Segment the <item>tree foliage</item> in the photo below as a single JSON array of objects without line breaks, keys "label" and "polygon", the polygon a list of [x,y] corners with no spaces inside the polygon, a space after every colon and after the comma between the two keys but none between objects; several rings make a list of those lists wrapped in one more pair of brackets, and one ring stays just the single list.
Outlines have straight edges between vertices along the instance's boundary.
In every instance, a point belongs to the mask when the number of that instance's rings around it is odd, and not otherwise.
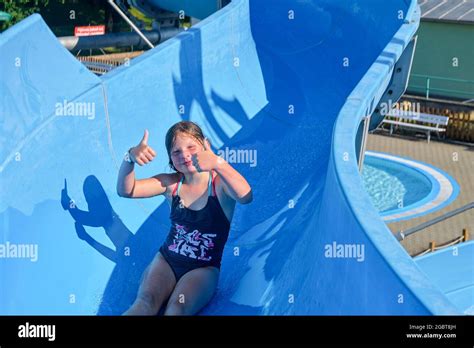
[{"label": "tree foliage", "polygon": [[[0,29],[2,31],[15,24],[32,14],[37,12],[49,5],[49,0],[4,0],[0,2],[0,10],[6,12],[12,16],[11,20],[6,22],[0,22]],[[64,0],[58,0],[61,1],[66,1]]]},{"label": "tree foliage", "polygon": [[112,23],[121,24],[122,20],[111,8],[107,1],[103,0],[0,0],[0,11],[6,12],[12,16],[11,20],[7,22],[0,22],[0,32],[15,24],[34,13],[40,13],[48,25],[57,36],[69,35],[73,35],[75,26],[105,24],[112,26]]}]

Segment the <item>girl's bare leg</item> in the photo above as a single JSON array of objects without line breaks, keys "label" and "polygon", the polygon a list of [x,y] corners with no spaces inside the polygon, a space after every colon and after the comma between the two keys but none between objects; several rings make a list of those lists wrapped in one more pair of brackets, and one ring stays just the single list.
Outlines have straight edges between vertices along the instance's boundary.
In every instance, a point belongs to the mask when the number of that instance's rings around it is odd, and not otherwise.
[{"label": "girl's bare leg", "polygon": [[195,269],[185,274],[178,282],[174,290],[169,299],[165,313],[165,315],[193,315],[197,313],[212,299],[218,284],[219,270],[215,267],[209,267]]},{"label": "girl's bare leg", "polygon": [[123,315],[156,315],[164,301],[169,297],[176,284],[176,280],[173,271],[167,262],[159,252],[157,254],[151,263],[144,272],[136,300],[133,304]]}]

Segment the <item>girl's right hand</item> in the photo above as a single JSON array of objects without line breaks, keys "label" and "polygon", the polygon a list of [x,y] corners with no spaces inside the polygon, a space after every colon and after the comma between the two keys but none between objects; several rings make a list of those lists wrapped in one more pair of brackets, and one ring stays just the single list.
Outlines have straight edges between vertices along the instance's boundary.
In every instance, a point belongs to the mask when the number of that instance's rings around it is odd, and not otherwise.
[{"label": "girl's right hand", "polygon": [[148,140],[148,130],[145,130],[144,136],[140,142],[137,146],[131,148],[129,152],[131,160],[141,166],[147,164],[153,160],[156,155],[155,151],[147,144]]}]

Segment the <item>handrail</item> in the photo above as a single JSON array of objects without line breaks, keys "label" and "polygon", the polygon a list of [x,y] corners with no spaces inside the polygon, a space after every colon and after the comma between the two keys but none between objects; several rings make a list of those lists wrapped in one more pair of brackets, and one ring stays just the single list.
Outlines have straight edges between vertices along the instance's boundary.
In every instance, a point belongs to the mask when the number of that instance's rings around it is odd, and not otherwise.
[{"label": "handrail", "polygon": [[[473,95],[468,89],[464,90],[453,89],[449,88],[437,88],[431,86],[433,81],[453,83],[457,84],[458,88],[463,85],[469,86],[474,84],[474,80],[468,80],[444,77],[431,75],[427,75],[412,73],[410,76],[410,83],[407,90],[416,90],[420,92],[424,92],[427,99],[430,99],[431,92],[447,93],[466,96],[470,100]],[[424,85],[421,85],[423,80],[425,81]]]},{"label": "handrail", "polygon": [[425,85],[418,85],[414,84],[410,85],[410,87],[411,91],[416,90],[421,92],[425,92],[425,97],[428,99],[433,99],[428,97],[431,94],[426,92],[443,92],[457,94],[462,94],[468,96],[472,96],[473,94],[469,92],[464,91],[455,89],[451,89],[441,88],[430,87],[429,84]]},{"label": "handrail", "polygon": [[415,77],[428,78],[436,80],[440,80],[454,82],[459,82],[463,83],[474,84],[474,81],[472,80],[459,79],[453,78],[449,78],[440,76],[432,75],[428,75],[412,73],[411,76]]},{"label": "handrail", "polygon": [[153,50],[154,46],[147,38],[142,32],[126,15],[120,8],[120,7],[115,4],[113,0],[108,0],[108,2],[121,17],[126,21],[141,38],[142,38]]},{"label": "handrail", "polygon": [[416,226],[409,229],[405,231],[401,230],[396,234],[397,239],[400,241],[404,239],[409,235],[410,235],[428,227],[445,220],[461,213],[470,209],[474,209],[474,201],[461,207],[446,213],[440,216]]},{"label": "handrail", "polygon": [[412,256],[413,257],[418,257],[426,254],[430,252],[432,252],[452,246],[464,241],[464,243],[467,239],[467,231],[465,228],[463,231],[463,235],[452,240],[446,243],[441,245],[437,245],[433,242],[430,243],[430,247],[423,251],[417,254]]},{"label": "handrail", "polygon": [[116,67],[115,65],[109,64],[105,62],[89,61],[85,60],[81,62],[90,70],[96,73],[103,74],[104,74],[110,71]]}]

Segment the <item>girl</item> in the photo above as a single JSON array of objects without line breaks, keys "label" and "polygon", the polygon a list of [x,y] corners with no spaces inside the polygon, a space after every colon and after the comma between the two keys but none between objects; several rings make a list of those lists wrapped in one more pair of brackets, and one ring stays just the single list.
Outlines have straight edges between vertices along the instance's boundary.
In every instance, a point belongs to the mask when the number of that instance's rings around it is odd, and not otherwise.
[{"label": "girl", "polygon": [[164,315],[193,315],[203,308],[211,299],[217,286],[222,254],[227,239],[236,202],[246,205],[252,201],[252,191],[247,181],[223,159],[213,153],[208,141],[203,135],[201,128],[193,122],[185,121],[174,124],[167,132],[165,142],[169,158],[169,166],[177,172],[169,174],[159,174],[147,179],[135,180],[134,163],[142,166],[150,163],[157,154],[148,144],[148,130],[139,144],[128,151],[120,168],[117,186],[118,196],[130,198],[141,198],[164,195],[171,207],[170,217],[171,229],[164,243],[155,257],[144,273],[135,302],[124,314],[129,315],[155,315],[168,298]]}]

